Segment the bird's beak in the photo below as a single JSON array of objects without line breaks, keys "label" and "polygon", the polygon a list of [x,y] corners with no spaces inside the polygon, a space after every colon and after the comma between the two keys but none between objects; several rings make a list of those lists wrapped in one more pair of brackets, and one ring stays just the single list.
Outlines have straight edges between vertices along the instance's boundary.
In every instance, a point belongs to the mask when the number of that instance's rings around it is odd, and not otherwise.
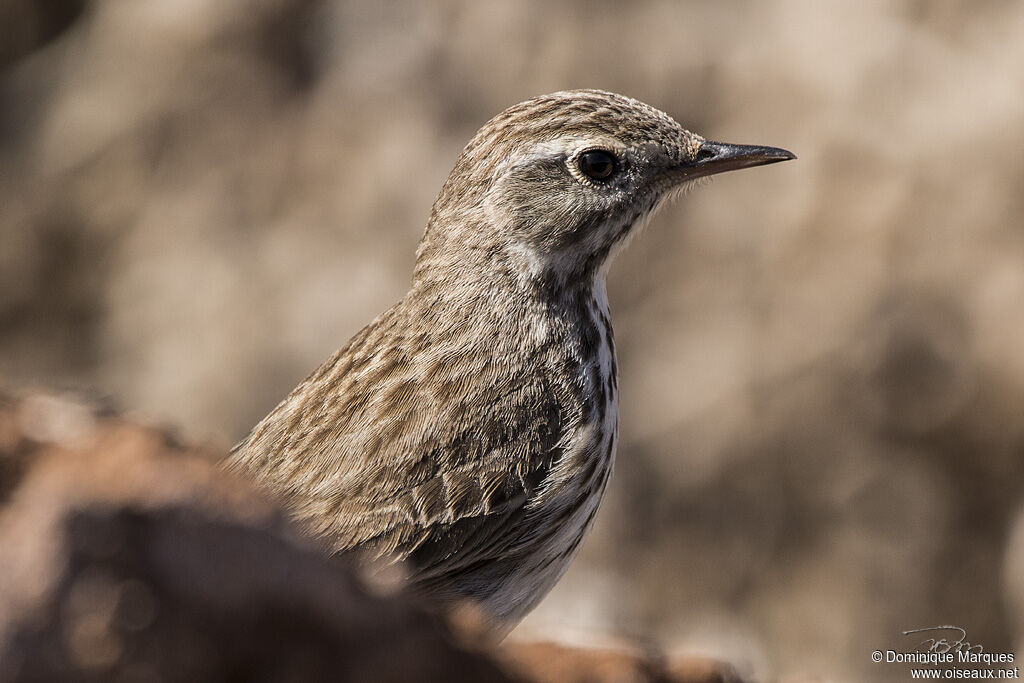
[{"label": "bird's beak", "polygon": [[688,180],[734,170],[796,159],[796,155],[786,150],[767,146],[739,145],[705,140],[701,142],[695,159],[678,166],[677,170],[684,180]]}]

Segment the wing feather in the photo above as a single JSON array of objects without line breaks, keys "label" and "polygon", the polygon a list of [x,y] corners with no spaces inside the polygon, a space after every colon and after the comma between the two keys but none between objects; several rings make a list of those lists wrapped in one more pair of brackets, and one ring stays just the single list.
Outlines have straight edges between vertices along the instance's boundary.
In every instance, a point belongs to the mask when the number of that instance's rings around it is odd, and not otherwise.
[{"label": "wing feather", "polygon": [[496,346],[471,346],[471,330],[459,326],[460,334],[431,339],[394,333],[409,326],[400,303],[364,329],[293,391],[233,452],[230,465],[247,472],[281,498],[295,516],[337,551],[360,551],[375,557],[389,556],[408,562],[414,582],[431,583],[497,556],[514,544],[525,525],[526,505],[560,455],[559,439],[564,427],[556,396],[536,367],[509,364],[506,352]]}]

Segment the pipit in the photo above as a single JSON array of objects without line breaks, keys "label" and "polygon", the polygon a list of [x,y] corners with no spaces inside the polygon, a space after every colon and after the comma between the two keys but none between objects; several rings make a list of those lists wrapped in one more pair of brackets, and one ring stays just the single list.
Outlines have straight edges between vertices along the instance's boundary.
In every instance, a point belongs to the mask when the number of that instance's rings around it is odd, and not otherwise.
[{"label": "pipit", "polygon": [[416,590],[441,601],[470,598],[506,630],[526,615],[561,577],[591,526],[612,470],[617,438],[617,368],[605,283],[609,261],[646,217],[689,182],[708,175],[796,158],[781,148],[714,143],[684,129],[668,115],[634,99],[608,92],[579,90],[541,96],[513,106],[486,123],[467,145],[436,199],[419,248],[410,291],[313,372],[237,445],[229,461],[282,500],[293,516],[334,551],[356,551],[376,561],[402,561]]}]

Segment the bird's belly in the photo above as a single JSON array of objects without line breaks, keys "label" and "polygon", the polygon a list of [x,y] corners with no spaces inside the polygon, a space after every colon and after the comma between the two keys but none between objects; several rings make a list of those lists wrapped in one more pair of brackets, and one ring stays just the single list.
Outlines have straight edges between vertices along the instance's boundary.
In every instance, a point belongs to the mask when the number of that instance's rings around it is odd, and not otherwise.
[{"label": "bird's belly", "polygon": [[592,423],[580,429],[573,445],[569,448],[536,498],[530,504],[531,512],[524,522],[529,526],[523,532],[522,539],[504,561],[486,570],[489,576],[483,581],[492,589],[485,592],[480,602],[486,611],[497,616],[511,628],[539,603],[565,572],[581,546],[584,538],[592,526],[613,467],[616,442],[615,410],[600,423]]}]

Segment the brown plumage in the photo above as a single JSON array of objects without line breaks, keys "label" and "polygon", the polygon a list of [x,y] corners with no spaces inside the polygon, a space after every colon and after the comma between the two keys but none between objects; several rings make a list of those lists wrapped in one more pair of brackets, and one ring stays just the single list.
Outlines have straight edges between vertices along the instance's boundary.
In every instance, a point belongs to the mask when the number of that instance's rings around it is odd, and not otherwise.
[{"label": "brown plumage", "polygon": [[605,269],[615,248],[671,193],[698,176],[794,158],[782,149],[715,144],[683,129],[667,115],[633,99],[601,91],[569,91],[543,96],[515,105],[488,122],[467,145],[436,200],[419,250],[410,292],[360,332],[295,389],[235,449],[229,462],[281,498],[295,517],[336,551],[356,550],[375,558],[404,561],[416,588],[437,600],[471,597],[507,628],[523,617],[561,576],[591,525],[612,468],[616,440],[617,372],[605,288]]}]

